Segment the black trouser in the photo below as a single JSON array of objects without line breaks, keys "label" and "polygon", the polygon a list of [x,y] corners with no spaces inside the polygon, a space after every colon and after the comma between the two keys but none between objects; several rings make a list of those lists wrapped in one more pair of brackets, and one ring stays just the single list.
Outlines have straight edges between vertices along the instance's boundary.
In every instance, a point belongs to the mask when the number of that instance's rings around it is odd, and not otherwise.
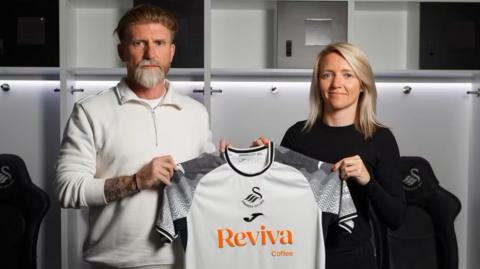
[{"label": "black trouser", "polygon": [[377,265],[372,245],[370,241],[366,241],[368,242],[362,246],[355,248],[346,250],[338,251],[339,250],[331,251],[326,250],[326,269],[376,269]]}]

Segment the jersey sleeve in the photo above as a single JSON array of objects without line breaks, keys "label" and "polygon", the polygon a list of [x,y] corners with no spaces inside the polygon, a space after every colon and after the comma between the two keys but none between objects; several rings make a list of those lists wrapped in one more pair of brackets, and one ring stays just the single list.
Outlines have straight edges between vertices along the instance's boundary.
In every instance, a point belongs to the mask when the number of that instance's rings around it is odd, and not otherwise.
[{"label": "jersey sleeve", "polygon": [[320,163],[320,169],[312,174],[312,176],[309,182],[318,204],[322,211],[323,212],[333,214],[336,218],[338,225],[350,233],[353,231],[354,225],[353,219],[357,217],[356,209],[347,184],[339,178],[339,172],[329,172],[331,165],[332,164]]},{"label": "jersey sleeve", "polygon": [[331,172],[332,165],[311,158],[283,147],[277,147],[277,159],[298,169],[305,177],[309,183],[318,206],[322,212],[336,216],[334,219],[337,224],[350,233],[353,231],[354,225],[353,219],[357,217],[357,212],[347,184],[339,178],[339,172]]},{"label": "jersey sleeve", "polygon": [[197,185],[205,174],[226,162],[216,153],[206,153],[197,158],[177,165],[177,168],[172,178],[172,185],[165,187],[161,193],[161,203],[157,217],[155,228],[165,239],[171,242],[178,237],[179,232],[175,227],[175,223],[184,219],[189,211]]}]

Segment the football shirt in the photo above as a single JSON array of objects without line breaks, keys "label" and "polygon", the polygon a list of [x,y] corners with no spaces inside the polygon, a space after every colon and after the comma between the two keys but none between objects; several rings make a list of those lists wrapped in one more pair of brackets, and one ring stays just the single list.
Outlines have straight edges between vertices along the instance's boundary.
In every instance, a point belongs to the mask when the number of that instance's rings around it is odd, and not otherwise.
[{"label": "football shirt", "polygon": [[339,225],[348,232],[352,231],[356,210],[346,183],[340,180],[338,172],[331,172],[331,164],[323,163],[282,147],[275,147],[272,142],[267,145],[245,149],[227,148],[224,154],[205,154],[193,160],[180,164],[172,180],[172,185],[164,189],[162,202],[155,229],[172,242],[179,234],[186,249],[186,269],[240,268],[285,269],[300,268],[305,269],[324,268],[325,254],[323,238],[327,225]]}]

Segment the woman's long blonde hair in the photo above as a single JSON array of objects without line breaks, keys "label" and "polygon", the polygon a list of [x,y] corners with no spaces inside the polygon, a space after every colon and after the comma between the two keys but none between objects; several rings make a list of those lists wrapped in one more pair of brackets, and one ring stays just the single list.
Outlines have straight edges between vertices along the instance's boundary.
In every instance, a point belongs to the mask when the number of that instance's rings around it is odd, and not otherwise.
[{"label": "woman's long blonde hair", "polygon": [[360,94],[354,124],[355,128],[367,139],[373,135],[378,127],[385,127],[378,122],[375,115],[376,109],[376,103],[377,93],[372,69],[365,53],[355,46],[348,43],[335,43],[329,45],[318,54],[314,67],[309,97],[310,107],[309,115],[303,130],[309,131],[317,120],[321,120],[323,116],[324,101],[321,96],[319,88],[319,77],[325,56],[331,53],[336,53],[345,59],[352,68],[356,76],[360,81],[360,86],[363,91]]}]

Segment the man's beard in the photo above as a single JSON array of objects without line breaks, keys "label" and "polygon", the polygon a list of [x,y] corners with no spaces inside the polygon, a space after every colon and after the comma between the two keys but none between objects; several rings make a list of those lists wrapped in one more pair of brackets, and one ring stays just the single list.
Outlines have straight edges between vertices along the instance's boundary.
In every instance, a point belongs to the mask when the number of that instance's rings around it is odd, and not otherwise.
[{"label": "man's beard", "polygon": [[[159,63],[153,60],[142,60],[137,66],[134,74],[134,78],[137,83],[146,88],[152,88],[156,86],[160,83],[165,79],[165,71],[161,68]],[[159,68],[143,68],[144,65],[155,65]]]}]

